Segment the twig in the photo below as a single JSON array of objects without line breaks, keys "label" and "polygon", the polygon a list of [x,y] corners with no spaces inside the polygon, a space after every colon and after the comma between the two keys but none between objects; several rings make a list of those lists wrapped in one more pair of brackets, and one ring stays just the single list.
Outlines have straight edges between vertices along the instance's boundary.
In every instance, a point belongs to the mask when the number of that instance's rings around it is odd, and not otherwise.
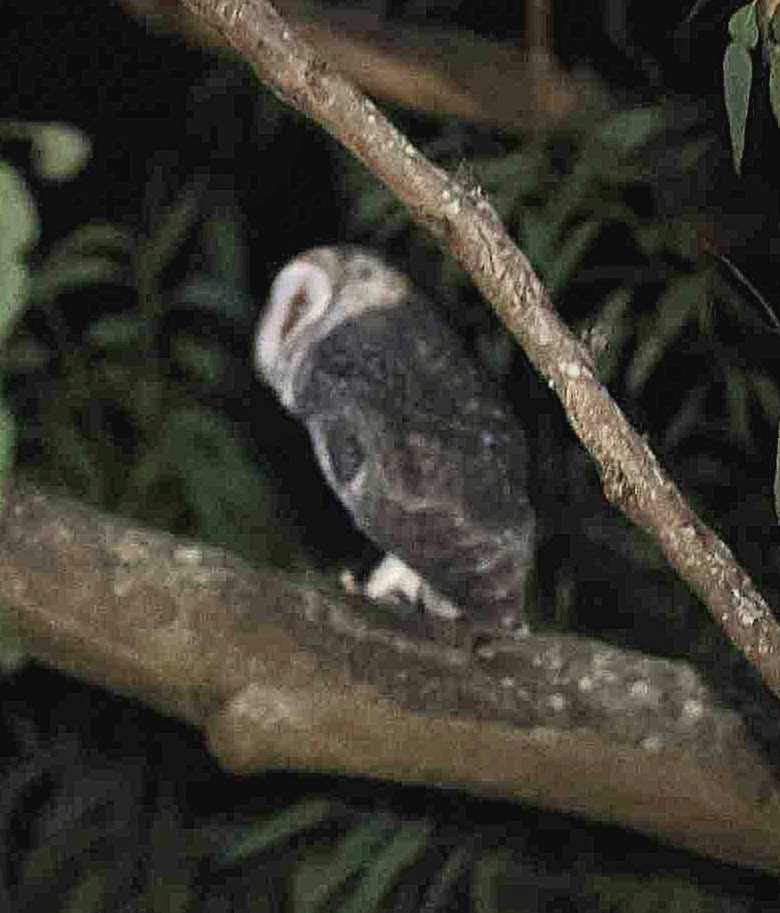
[{"label": "twig", "polygon": [[714,249],[713,245],[708,245],[705,249],[723,266],[728,270],[762,307],[772,326],[765,328],[776,334],[780,334],[780,321],[768,302],[744,273],[738,268],[736,264],[723,254]]}]

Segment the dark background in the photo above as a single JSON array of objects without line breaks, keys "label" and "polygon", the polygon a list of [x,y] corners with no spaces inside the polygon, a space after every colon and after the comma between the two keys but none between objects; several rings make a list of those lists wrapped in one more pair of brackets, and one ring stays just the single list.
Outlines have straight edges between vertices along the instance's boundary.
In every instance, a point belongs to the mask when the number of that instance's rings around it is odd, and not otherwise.
[{"label": "dark background", "polygon": [[[347,830],[365,809],[434,822],[435,838],[427,862],[407,876],[408,909],[414,909],[413,888],[432,876],[450,847],[473,837],[473,853],[507,840],[514,848],[512,884],[545,882],[528,909],[576,909],[580,870],[633,873],[644,879],[681,875],[723,896],[721,909],[771,909],[777,882],[669,850],[636,835],[509,804],[480,802],[455,794],[277,772],[242,781],[217,772],[198,734],[140,707],[31,664],[3,683],[0,702],[7,751],[0,786],[9,800],[0,810],[2,874],[10,910],[42,900],[24,879],[19,859],[53,834],[67,833],[72,795],[90,796],[97,769],[113,784],[104,803],[86,803],[123,827],[118,847],[128,866],[120,888],[129,896],[151,864],[150,834],[162,819],[176,835],[197,823],[207,828],[276,810],[306,795],[329,795],[341,804],[328,829],[306,836],[315,843]],[[27,174],[41,212],[43,248],[86,219],[101,218],[142,225],[150,173],[157,169],[169,201],[194,172],[204,171],[212,199],[238,202],[245,227],[245,280],[258,309],[274,273],[289,257],[314,244],[348,238],[353,230],[343,174],[344,155],[332,138],[262,93],[242,66],[214,53],[190,49],[176,36],[150,33],[113,3],[9,2],[3,5],[3,62],[0,71],[0,117],[71,122],[94,140],[92,163],[75,181],[54,186]],[[642,101],[663,91],[695,99],[716,142],[711,155],[686,192],[695,196],[709,235],[770,299],[776,283],[778,132],[763,87],[754,92],[742,178],[733,172],[722,100],[721,64],[730,5],[711,2],[689,26],[679,22],[687,11],[628,2],[625,13],[633,48],[656,63],[651,76],[610,41],[598,3],[556,4],[556,53],[566,66],[592,68],[622,98]],[[169,330],[186,325],[203,336],[216,335],[230,355],[230,380],[210,395],[236,423],[247,448],[268,475],[282,519],[316,561],[324,565],[349,557],[360,561],[373,554],[322,482],[303,434],[253,376],[247,355],[252,325],[227,324],[201,311],[171,309]],[[697,490],[711,511],[761,498],[761,509],[736,534],[746,561],[758,568],[776,537],[768,510],[776,428],[757,423],[754,439],[742,446],[723,438],[712,415],[703,415],[701,432],[670,466],[684,482],[685,457],[711,455],[717,469]],[[431,5],[387,3],[387,15],[399,23],[457,26],[500,40],[521,40],[523,16],[514,3]],[[78,346],[85,327],[98,314],[127,312],[135,306],[125,290],[101,288],[64,296],[58,303],[59,332],[47,314],[28,313],[24,320],[51,347]],[[199,883],[239,909],[251,880],[273,908],[300,847],[293,841],[247,869],[199,868]],[[701,369],[689,351],[683,351],[641,401],[625,400],[627,411],[651,435],[663,429],[669,403],[680,398],[679,380]],[[510,392],[542,413],[524,416],[532,427],[551,418],[554,433],[568,434],[562,415],[519,354],[507,381]],[[36,421],[41,399],[58,384],[53,374],[50,387],[11,386],[10,394],[24,425],[19,462],[33,467],[41,452]],[[601,239],[587,263],[633,264],[618,231]],[[500,130],[463,126],[463,151],[500,148],[506,139]],[[600,293],[594,284],[580,281],[559,302],[564,313],[582,314]],[[761,360],[776,379],[776,340],[766,334],[750,338],[743,358]],[[405,243],[393,243],[386,252],[430,285],[431,279]],[[417,139],[436,132],[426,117],[396,110],[392,116]],[[649,634],[666,653],[677,649],[661,622]],[[28,173],[26,148],[10,143],[3,152]],[[112,432],[132,448],[133,428],[118,416]],[[612,624],[585,611],[573,621],[590,630]],[[55,909],[66,879],[54,882],[42,909]],[[661,218],[674,219],[675,193],[671,194]],[[543,882],[563,871],[564,881]]]}]

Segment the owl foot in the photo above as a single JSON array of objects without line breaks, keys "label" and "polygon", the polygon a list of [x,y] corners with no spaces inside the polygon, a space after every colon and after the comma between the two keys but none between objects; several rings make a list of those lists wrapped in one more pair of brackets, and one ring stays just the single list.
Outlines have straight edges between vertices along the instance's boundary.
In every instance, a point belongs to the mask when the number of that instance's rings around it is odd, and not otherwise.
[{"label": "owl foot", "polygon": [[388,553],[370,574],[365,583],[361,583],[349,568],[341,572],[340,579],[342,585],[349,594],[362,596],[372,602],[381,603],[391,603],[404,609],[404,614],[411,608],[424,623],[426,635],[446,645],[473,655],[477,647],[484,639],[478,635],[464,612],[436,591],[415,571],[394,555]]},{"label": "owl foot", "polygon": [[370,575],[363,590],[367,598],[376,602],[405,602],[419,606],[426,612],[449,619],[455,619],[462,615],[461,610],[431,587],[419,574],[394,555],[388,553]]}]

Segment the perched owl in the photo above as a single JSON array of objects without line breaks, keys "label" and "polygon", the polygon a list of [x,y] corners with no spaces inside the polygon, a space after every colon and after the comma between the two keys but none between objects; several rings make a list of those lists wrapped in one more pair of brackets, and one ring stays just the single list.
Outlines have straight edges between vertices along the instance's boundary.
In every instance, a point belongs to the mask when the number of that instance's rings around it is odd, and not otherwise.
[{"label": "perched owl", "polygon": [[404,598],[440,615],[467,618],[476,632],[527,630],[523,614],[524,589],[532,558],[535,519],[526,492],[526,445],[523,430],[485,372],[463,350],[456,336],[402,274],[369,251],[343,246],[314,248],[290,261],[276,277],[256,337],[256,366],[287,408],[307,429],[324,476],[359,527],[387,555],[367,580],[366,595],[376,601]]}]

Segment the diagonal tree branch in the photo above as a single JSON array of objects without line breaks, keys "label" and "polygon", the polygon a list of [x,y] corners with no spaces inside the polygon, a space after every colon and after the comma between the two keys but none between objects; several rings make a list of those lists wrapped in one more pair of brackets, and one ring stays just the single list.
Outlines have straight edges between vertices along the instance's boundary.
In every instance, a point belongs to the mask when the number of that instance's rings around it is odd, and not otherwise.
[{"label": "diagonal tree branch", "polygon": [[426,160],[367,97],[324,64],[266,0],[183,0],[185,4],[253,64],[261,78],[286,101],[318,121],[380,178],[406,206],[415,220],[427,226],[456,257],[560,397],[572,428],[597,462],[605,494],[630,520],[654,534],[670,563],[698,593],[729,637],[758,668],[775,695],[780,695],[780,629],[768,605],[726,545],[693,512],[646,443],[632,427],[593,372],[591,354],[559,318],[526,257],[512,241],[490,203],[476,186],[470,186]]}]

